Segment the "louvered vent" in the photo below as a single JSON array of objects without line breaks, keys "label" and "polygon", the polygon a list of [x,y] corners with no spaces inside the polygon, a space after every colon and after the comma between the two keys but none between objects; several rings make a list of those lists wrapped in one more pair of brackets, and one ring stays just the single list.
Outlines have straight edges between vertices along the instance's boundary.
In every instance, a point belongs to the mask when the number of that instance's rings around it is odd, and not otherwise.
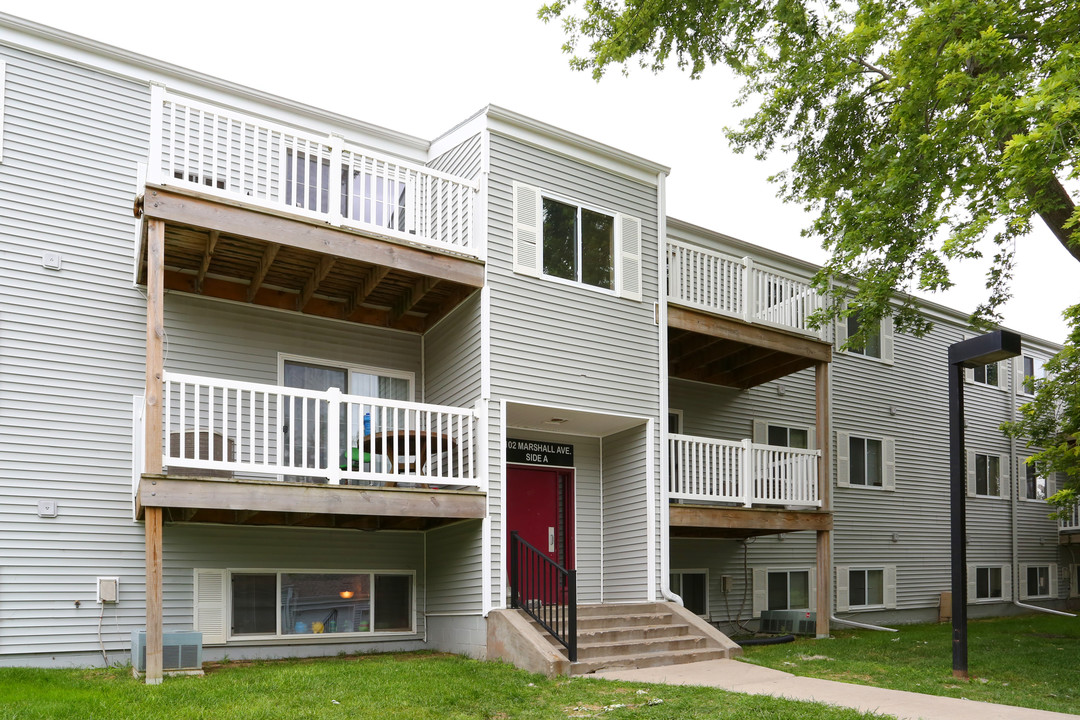
[{"label": "louvered vent", "polygon": [[[163,670],[167,672],[172,671],[189,671],[202,669],[202,632],[168,632],[163,634]],[[132,663],[136,671],[145,672],[146,662],[146,631],[132,631]]]}]

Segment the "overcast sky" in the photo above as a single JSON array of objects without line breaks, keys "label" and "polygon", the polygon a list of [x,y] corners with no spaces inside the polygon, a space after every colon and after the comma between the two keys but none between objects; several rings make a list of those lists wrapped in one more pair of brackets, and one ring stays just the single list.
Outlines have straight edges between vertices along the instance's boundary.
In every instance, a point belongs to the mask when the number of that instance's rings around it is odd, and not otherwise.
[{"label": "overcast sky", "polygon": [[[735,126],[747,111],[733,106],[738,86],[723,69],[712,68],[696,82],[674,68],[658,76],[635,70],[629,78],[613,73],[597,84],[586,74],[570,70],[561,46],[565,39],[559,25],[545,25],[535,17],[540,0],[397,0],[297,3],[190,0],[174,4],[115,0],[0,0],[0,11],[430,140],[491,102],[673,168],[667,186],[668,215],[814,262],[827,257],[816,241],[799,237],[810,218],[800,207],[780,203],[766,177],[784,166],[782,155],[765,163],[730,152],[721,128]],[[1080,267],[1037,220],[1035,233],[1019,242],[1014,298],[1005,309],[1006,326],[1061,343],[1066,332],[1060,313],[1068,304],[1080,301]],[[953,274],[958,288],[932,299],[968,313],[984,296],[983,267],[969,264]]]}]

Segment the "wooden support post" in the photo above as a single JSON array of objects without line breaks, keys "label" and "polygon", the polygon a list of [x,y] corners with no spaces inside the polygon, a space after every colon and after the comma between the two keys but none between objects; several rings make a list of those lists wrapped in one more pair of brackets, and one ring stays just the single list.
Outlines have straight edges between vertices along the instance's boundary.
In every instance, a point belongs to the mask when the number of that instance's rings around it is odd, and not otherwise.
[{"label": "wooden support post", "polygon": [[[165,226],[163,221],[150,219],[148,223],[147,262],[147,283],[145,423],[146,432],[144,446],[146,455],[145,470],[147,474],[159,475],[162,470],[162,437],[163,413],[162,406],[163,374],[163,299]],[[146,684],[160,684],[163,676],[162,650],[163,644],[162,607],[162,507],[146,507],[144,513],[146,565],[146,653],[145,676]]]},{"label": "wooden support post", "polygon": [[[831,440],[829,422],[829,364],[825,362],[818,362],[815,367],[816,425],[817,444],[821,451],[818,462],[818,487],[822,512],[831,512]],[[832,606],[830,589],[831,585],[832,565],[830,540],[831,530],[819,530],[817,534],[817,592],[816,634],[818,638],[828,638],[830,631],[830,619]]]}]

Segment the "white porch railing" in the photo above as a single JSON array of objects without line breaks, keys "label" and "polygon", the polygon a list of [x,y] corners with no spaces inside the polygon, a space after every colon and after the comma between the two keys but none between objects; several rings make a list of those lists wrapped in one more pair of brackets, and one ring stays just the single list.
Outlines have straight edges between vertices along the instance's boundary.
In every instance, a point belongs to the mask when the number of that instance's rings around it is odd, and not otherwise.
[{"label": "white porch railing", "polygon": [[1080,532],[1080,504],[1078,504],[1073,506],[1070,517],[1067,519],[1059,519],[1059,532]]},{"label": "white porch railing", "polygon": [[745,322],[762,324],[824,338],[823,332],[810,327],[809,320],[812,314],[823,307],[823,300],[806,280],[757,264],[749,257],[738,258],[670,239],[667,243],[668,273],[668,300],[673,303],[712,313],[739,318]]},{"label": "white porch railing", "polygon": [[691,501],[714,501],[740,504],[747,507],[754,504],[811,506],[820,507],[817,465],[820,450],[804,450],[753,443],[749,440],[729,441],[674,434],[669,436],[669,498]]},{"label": "white porch railing", "polygon": [[223,474],[227,476],[272,476],[290,480],[338,484],[402,482],[430,485],[479,487],[477,417],[475,410],[342,394],[339,390],[318,391],[192,376],[166,372],[163,379],[163,463],[171,474]]},{"label": "white porch railing", "polygon": [[322,135],[243,114],[165,92],[162,87],[152,87],[152,131],[147,183],[190,188],[209,195],[409,242],[480,257],[479,239],[473,228],[473,200],[478,184],[420,165],[371,152],[336,135]]}]

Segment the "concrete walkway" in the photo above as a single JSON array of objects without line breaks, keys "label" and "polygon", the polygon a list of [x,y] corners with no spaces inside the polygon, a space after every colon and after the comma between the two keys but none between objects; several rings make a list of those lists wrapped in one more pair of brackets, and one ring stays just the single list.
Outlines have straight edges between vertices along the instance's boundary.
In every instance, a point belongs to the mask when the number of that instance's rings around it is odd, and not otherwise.
[{"label": "concrete walkway", "polygon": [[736,692],[780,697],[804,701],[812,701],[894,716],[903,720],[1050,720],[1080,717],[1075,715],[865,686],[834,681],[794,676],[789,673],[734,660],[723,659],[663,667],[596,672],[596,677],[618,680],[678,685],[710,686]]}]

